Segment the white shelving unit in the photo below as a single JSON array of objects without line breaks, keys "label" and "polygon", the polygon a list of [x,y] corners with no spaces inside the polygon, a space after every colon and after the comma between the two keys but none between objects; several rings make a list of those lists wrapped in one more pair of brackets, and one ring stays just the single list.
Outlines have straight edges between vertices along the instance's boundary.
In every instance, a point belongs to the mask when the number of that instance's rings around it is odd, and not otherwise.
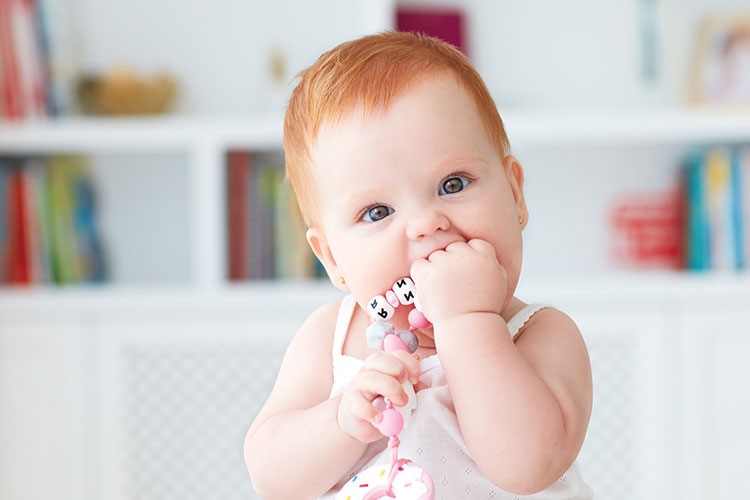
[{"label": "white shelving unit", "polygon": [[[169,242],[171,248],[180,248],[187,254],[188,270],[182,273],[184,284],[201,288],[219,286],[224,280],[225,233],[224,226],[225,189],[224,166],[226,151],[238,148],[260,151],[281,150],[281,116],[241,120],[206,120],[197,118],[105,119],[72,119],[50,122],[13,125],[0,125],[0,154],[39,154],[76,153],[94,156],[94,167],[100,181],[107,186],[109,177],[114,177],[109,164],[112,157],[135,155],[160,155],[169,165],[175,165],[170,175],[187,184],[187,199],[179,201],[187,210],[187,214],[175,213],[190,220],[187,241]],[[113,208],[117,220],[126,219],[131,205],[140,202],[137,181],[133,193],[122,193],[125,203]],[[118,269],[118,249],[116,245],[112,249],[115,275],[122,274]],[[150,276],[146,275],[143,281],[158,283],[162,281],[158,272]],[[140,184],[145,185],[154,180],[147,175],[141,177]],[[157,177],[157,181],[168,184],[174,179]],[[122,231],[115,227],[109,232],[117,237]],[[102,225],[109,226],[111,221],[104,220]],[[131,241],[130,235],[125,234],[123,239]],[[137,270],[139,277],[148,274]]]},{"label": "white shelving unit", "polygon": [[[74,152],[92,156],[105,205],[101,222],[110,229],[115,279],[105,286],[39,287],[0,290],[0,442],[0,497],[10,500],[55,498],[135,500],[148,494],[165,499],[195,495],[203,487],[225,498],[253,498],[239,452],[244,432],[267,394],[289,338],[313,307],[340,296],[328,283],[257,282],[230,286],[225,280],[224,161],[228,149],[281,150],[281,116],[240,119],[196,118],[112,119],[73,119],[50,123],[0,125],[0,155]],[[750,282],[746,275],[673,272],[619,272],[607,265],[603,230],[606,199],[621,189],[667,188],[685,152],[696,145],[750,142],[750,116],[701,111],[674,110],[649,113],[545,114],[502,112],[514,152],[525,166],[531,216],[526,235],[526,267],[517,292],[524,299],[555,304],[578,321],[590,348],[595,378],[595,404],[589,437],[580,459],[585,475],[601,498],[729,499],[740,496],[744,454],[745,423],[750,417],[750,397],[742,384],[750,375],[743,357],[732,354],[748,350]],[[137,261],[138,245],[147,245],[154,254],[162,244],[167,250],[149,266]],[[136,208],[159,217],[140,217],[135,228],[130,222]],[[202,484],[186,489],[186,477],[201,476]]]},{"label": "white shelving unit", "polygon": [[[114,241],[111,247],[115,279],[113,285],[135,282],[158,284],[165,281],[203,289],[223,286],[225,273],[225,154],[230,150],[281,151],[282,116],[266,116],[246,119],[197,118],[77,119],[15,125],[0,125],[0,154],[47,154],[71,152],[93,155],[97,176],[104,188],[103,203],[107,204],[107,193],[121,188],[118,176],[128,169],[127,155],[139,155],[131,163],[149,155],[161,155],[172,167],[153,180],[147,175],[129,180],[130,193],[121,191],[115,199],[123,201],[105,211],[103,224]],[[575,169],[592,167],[585,162],[602,161],[596,170],[612,169],[607,175],[613,179],[626,170],[647,169],[658,187],[674,176],[681,157],[693,145],[739,143],[750,141],[750,115],[696,110],[675,110],[655,112],[616,112],[612,113],[550,114],[502,112],[514,152],[519,155],[533,184],[526,191],[533,200],[531,221],[545,221],[554,205],[545,206],[545,201],[561,195],[551,191],[558,183],[553,180],[564,168],[572,175],[588,175]],[[173,260],[166,257],[152,265],[147,258],[140,260],[148,269],[134,269],[134,280],[127,275],[132,265],[117,267],[120,260],[135,261],[124,256],[139,238],[137,229],[116,227],[126,219],[132,204],[149,201],[139,199],[139,180],[141,185],[156,182],[166,186],[165,197],[169,198],[168,186],[176,181],[184,186],[176,203],[187,211],[174,211],[175,225],[185,224],[184,241],[157,241],[151,236],[140,238],[154,249],[165,244],[183,256]],[[593,267],[596,272],[609,271],[602,238],[578,236],[578,240],[596,253]],[[533,254],[535,248],[550,246],[550,242],[531,226],[531,260],[544,272],[549,272]],[[592,200],[576,199],[577,193],[573,190],[565,204],[583,211]],[[567,265],[579,271],[571,248],[559,265]],[[654,160],[643,154],[634,159],[633,153],[644,150],[653,151]],[[582,152],[599,151],[601,157],[586,159]],[[599,200],[590,211],[601,211],[604,200]],[[127,249],[118,248],[119,239],[126,241]],[[169,267],[180,263],[187,268],[173,270]],[[157,228],[151,228],[148,235],[159,235]],[[611,189],[617,188],[617,181],[612,181]],[[158,203],[166,201],[156,195]],[[161,278],[178,276],[177,280]]]}]

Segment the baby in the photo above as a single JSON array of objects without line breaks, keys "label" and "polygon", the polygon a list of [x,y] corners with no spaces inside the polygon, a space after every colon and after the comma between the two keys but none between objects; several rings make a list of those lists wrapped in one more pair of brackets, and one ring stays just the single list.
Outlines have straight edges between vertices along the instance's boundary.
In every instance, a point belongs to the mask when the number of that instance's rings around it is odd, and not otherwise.
[{"label": "baby", "polygon": [[[436,499],[510,498],[535,494],[534,498],[575,499],[592,497],[575,462],[584,439],[592,406],[592,383],[587,350],[576,324],[561,311],[538,304],[528,305],[513,295],[522,269],[522,232],[528,221],[521,164],[511,153],[501,118],[484,82],[465,56],[451,46],[429,37],[404,33],[383,33],[345,43],[322,55],[302,76],[292,95],[285,119],[284,148],[288,174],[306,221],[308,242],[335,286],[347,294],[343,300],[323,305],[304,322],[288,348],[272,393],[247,433],[244,456],[255,488],[266,499],[332,498],[361,473],[392,461],[387,439],[377,428],[384,410],[376,402],[383,396],[397,408],[410,404],[406,388],[415,387],[416,408],[400,435],[400,455],[412,459],[432,476]],[[421,312],[430,323],[413,328],[415,353],[404,350],[385,352],[368,346],[366,333],[372,322],[367,306],[405,276],[412,279]],[[410,306],[401,306],[388,319],[396,331],[409,329]]]}]

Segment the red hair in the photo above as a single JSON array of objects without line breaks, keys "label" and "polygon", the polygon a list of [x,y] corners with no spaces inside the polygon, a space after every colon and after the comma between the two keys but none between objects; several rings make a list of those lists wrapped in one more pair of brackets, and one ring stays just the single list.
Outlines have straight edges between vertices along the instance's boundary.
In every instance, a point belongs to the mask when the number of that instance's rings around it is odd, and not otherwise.
[{"label": "red hair", "polygon": [[287,176],[296,194],[300,208],[307,224],[314,223],[317,204],[314,182],[311,173],[311,151],[322,124],[337,121],[360,105],[366,118],[376,109],[387,109],[393,99],[425,77],[447,72],[452,74],[473,99],[490,141],[495,145],[502,159],[509,153],[509,143],[497,108],[485,84],[466,56],[453,46],[437,39],[422,35],[399,32],[386,32],[346,42],[325,53],[309,68],[299,73],[299,82],[292,93],[284,122],[284,147]]}]

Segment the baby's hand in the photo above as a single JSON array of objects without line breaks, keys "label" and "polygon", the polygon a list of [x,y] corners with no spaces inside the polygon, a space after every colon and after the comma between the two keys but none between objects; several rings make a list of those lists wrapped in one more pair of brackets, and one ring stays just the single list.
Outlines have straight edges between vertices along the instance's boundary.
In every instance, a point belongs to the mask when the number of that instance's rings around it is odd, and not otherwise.
[{"label": "baby's hand", "polygon": [[427,319],[435,324],[458,315],[474,312],[491,312],[500,314],[507,295],[507,272],[497,260],[493,246],[484,240],[475,239],[465,242],[452,243],[444,250],[435,251],[425,259],[418,259],[412,265],[410,274],[415,284],[421,309]]},{"label": "baby's hand", "polygon": [[381,413],[372,403],[379,396],[389,398],[395,406],[403,406],[407,404],[408,398],[402,387],[403,382],[407,380],[413,384],[417,383],[420,375],[420,365],[416,357],[404,351],[396,351],[391,353],[377,352],[367,357],[362,367],[344,392],[339,406],[337,419],[341,430],[362,442],[367,443],[373,442],[383,437],[379,430],[373,426],[380,420]]}]

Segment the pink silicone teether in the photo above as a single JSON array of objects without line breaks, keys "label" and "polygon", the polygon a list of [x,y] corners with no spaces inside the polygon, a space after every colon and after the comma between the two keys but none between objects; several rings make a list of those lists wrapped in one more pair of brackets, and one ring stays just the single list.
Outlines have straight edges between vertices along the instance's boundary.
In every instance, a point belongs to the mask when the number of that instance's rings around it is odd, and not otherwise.
[{"label": "pink silicone teether", "polygon": [[[367,328],[368,346],[375,347],[379,343],[382,350],[386,352],[401,350],[414,353],[418,347],[418,340],[412,330],[428,327],[431,323],[418,308],[416,290],[412,279],[405,277],[395,283],[392,290],[387,290],[384,295],[378,295],[372,298],[367,307],[374,324]],[[360,494],[355,497],[364,500],[372,500],[386,498],[396,498],[396,490],[400,491],[401,482],[396,483],[397,478],[403,482],[405,488],[421,484],[425,488],[414,496],[415,489],[411,488],[406,493],[415,498],[430,500],[434,498],[434,489],[432,481],[428,473],[408,460],[398,458],[399,436],[405,425],[404,416],[394,408],[391,400],[380,395],[371,402],[381,416],[380,422],[373,424],[381,434],[389,438],[388,446],[391,450],[392,460],[389,473],[383,484],[375,484],[368,481],[351,487]],[[409,331],[405,330],[396,335],[392,325],[384,322],[392,317],[399,305],[408,305],[413,303],[416,308],[408,313]],[[420,473],[421,477],[406,476],[405,466]],[[342,489],[336,498],[355,498]],[[413,389],[411,385],[410,403],[414,404],[416,398]],[[385,477],[385,468],[378,471],[378,478]],[[359,476],[355,476],[353,482],[347,485],[353,485]],[[369,488],[366,492],[361,488]]]},{"label": "pink silicone teether", "polygon": [[399,412],[392,408],[387,408],[382,413],[382,419],[376,426],[382,434],[390,438],[396,436],[403,428],[404,423],[403,418]]},{"label": "pink silicone teether", "polygon": [[431,324],[429,320],[425,317],[423,313],[416,309],[412,309],[408,315],[408,321],[411,327],[415,329],[423,328],[427,327]]},{"label": "pink silicone teether", "polygon": [[403,340],[398,336],[394,334],[384,335],[383,342],[383,346],[382,350],[385,352],[391,352],[399,350],[407,351],[408,353],[409,350]]}]

